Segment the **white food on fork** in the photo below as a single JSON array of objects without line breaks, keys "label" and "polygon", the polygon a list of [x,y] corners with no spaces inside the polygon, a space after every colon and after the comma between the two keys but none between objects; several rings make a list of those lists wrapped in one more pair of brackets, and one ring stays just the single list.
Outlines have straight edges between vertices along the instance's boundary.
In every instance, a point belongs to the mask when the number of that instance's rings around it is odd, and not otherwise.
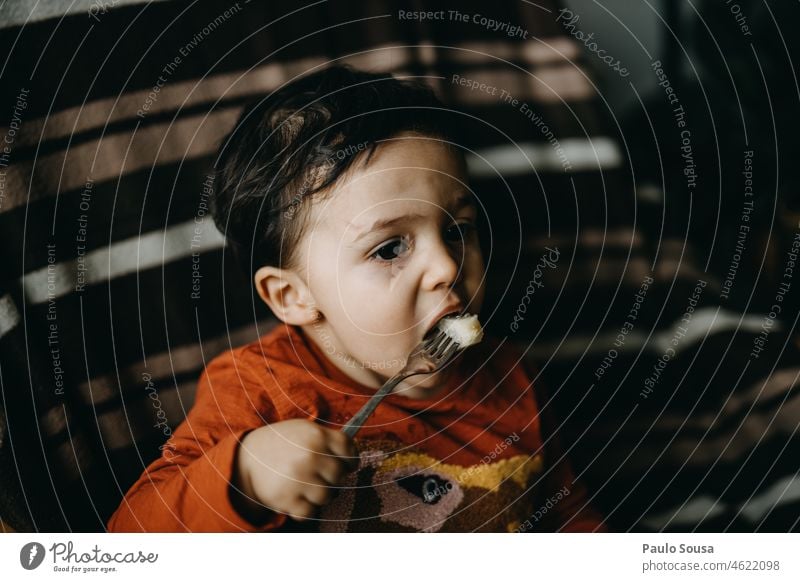
[{"label": "white food on fork", "polygon": [[440,329],[456,342],[463,348],[479,343],[483,337],[483,331],[477,316],[472,314],[466,314],[458,316],[447,316],[441,319],[437,325]]}]

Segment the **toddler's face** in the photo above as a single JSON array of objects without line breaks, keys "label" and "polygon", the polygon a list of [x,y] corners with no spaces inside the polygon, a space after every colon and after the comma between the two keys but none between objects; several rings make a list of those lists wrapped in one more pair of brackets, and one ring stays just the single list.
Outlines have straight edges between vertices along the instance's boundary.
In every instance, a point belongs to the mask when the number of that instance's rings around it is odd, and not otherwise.
[{"label": "toddler's face", "polygon": [[[476,231],[477,207],[458,159],[447,146],[431,138],[406,132],[380,145],[367,168],[360,165],[337,182],[333,193],[312,203],[307,230],[298,247],[299,271],[322,317],[320,322],[302,327],[342,370],[358,381],[376,388],[403,367],[408,354],[445,313],[462,312],[478,313],[483,300],[484,266]],[[412,398],[432,397],[444,386],[452,367],[437,374],[412,377],[397,391]]]}]

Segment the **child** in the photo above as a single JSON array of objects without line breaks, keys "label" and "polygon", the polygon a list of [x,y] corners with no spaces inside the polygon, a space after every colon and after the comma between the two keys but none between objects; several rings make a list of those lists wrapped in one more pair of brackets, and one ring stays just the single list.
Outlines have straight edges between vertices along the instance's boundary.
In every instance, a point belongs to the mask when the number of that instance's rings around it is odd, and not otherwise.
[{"label": "child", "polygon": [[479,312],[483,301],[485,269],[477,234],[478,204],[467,185],[466,164],[453,130],[464,118],[447,111],[424,84],[334,66],[290,83],[245,112],[222,147],[214,199],[215,221],[254,281],[259,295],[281,322],[258,342],[227,352],[211,362],[201,376],[194,407],[164,448],[164,455],[149,466],[108,523],[111,531],[590,531],[603,529],[548,429],[520,357],[503,342],[486,337],[435,374],[411,376],[386,398],[352,441],[340,430],[376,389],[402,368],[409,353],[445,314]]}]

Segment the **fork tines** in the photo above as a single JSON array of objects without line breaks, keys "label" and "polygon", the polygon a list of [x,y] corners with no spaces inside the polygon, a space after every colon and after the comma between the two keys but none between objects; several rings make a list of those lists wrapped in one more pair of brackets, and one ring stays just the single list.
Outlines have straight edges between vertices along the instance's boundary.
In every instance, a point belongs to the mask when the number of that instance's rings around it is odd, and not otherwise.
[{"label": "fork tines", "polygon": [[447,356],[457,349],[459,344],[452,339],[446,332],[440,332],[428,341],[425,346],[425,351],[431,358],[438,359]]}]

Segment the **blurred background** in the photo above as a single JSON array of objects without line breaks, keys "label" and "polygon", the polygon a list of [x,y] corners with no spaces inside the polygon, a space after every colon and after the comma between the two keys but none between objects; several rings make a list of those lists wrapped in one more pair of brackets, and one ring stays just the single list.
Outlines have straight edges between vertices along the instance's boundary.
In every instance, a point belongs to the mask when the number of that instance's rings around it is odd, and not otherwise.
[{"label": "blurred background", "polygon": [[[484,208],[482,235],[490,282],[482,320],[492,334],[512,340],[538,372],[535,389],[562,421],[557,432],[596,505],[615,531],[796,531],[800,520],[798,354],[796,256],[800,241],[796,139],[798,119],[797,2],[686,0],[634,2],[619,0],[468,2],[210,2],[205,1],[0,3],[0,275],[0,525],[6,531],[103,531],[107,518],[189,409],[202,365],[224,350],[257,339],[277,323],[238,274],[208,213],[207,202],[216,149],[246,102],[332,61],[427,80],[446,103],[463,112],[470,180]],[[443,19],[401,18],[400,11],[445,11]],[[453,82],[453,74],[498,89],[492,92]]]}]

